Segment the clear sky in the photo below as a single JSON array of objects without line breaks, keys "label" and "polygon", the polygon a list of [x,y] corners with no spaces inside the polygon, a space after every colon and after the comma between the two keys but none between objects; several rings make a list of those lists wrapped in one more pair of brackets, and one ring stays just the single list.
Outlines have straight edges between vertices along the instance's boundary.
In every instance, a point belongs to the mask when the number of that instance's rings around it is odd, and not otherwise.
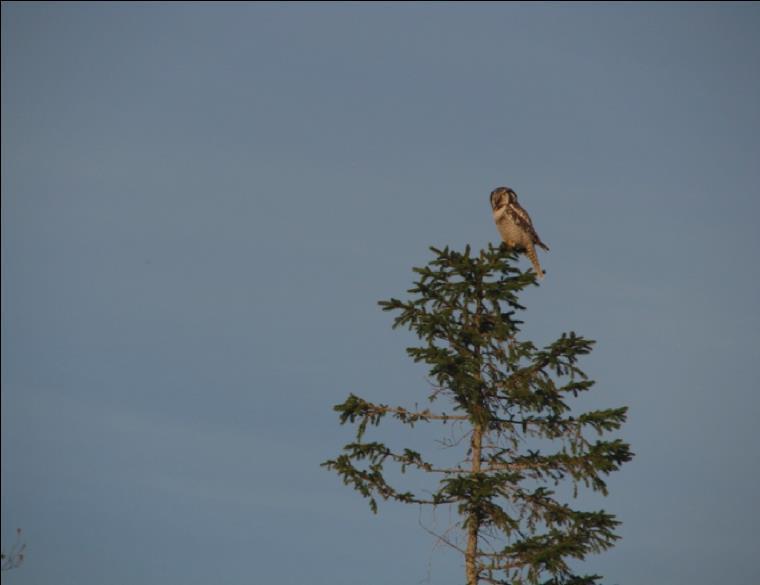
[{"label": "clear sky", "polygon": [[2,3],[2,541],[7,550],[19,526],[29,547],[26,564],[3,580],[21,585],[363,584],[462,583],[462,563],[422,530],[416,508],[385,503],[375,517],[358,495],[318,465],[351,438],[330,409],[350,392],[381,402],[413,405],[429,393],[424,371],[405,357],[409,334],[393,330],[375,301],[405,294],[430,245],[480,248],[498,240],[487,197],[498,184],[514,187],[551,252],[540,254],[548,277],[524,296],[527,337],[542,345],[571,329],[599,343],[583,366],[598,383],[588,405],[632,408],[622,435],[638,455],[610,480],[611,496],[587,501],[620,515],[622,540],[613,551],[589,559],[583,569],[604,574],[608,584],[695,585],[756,582],[760,483],[758,362],[760,358],[760,3],[484,3],[194,3]]}]

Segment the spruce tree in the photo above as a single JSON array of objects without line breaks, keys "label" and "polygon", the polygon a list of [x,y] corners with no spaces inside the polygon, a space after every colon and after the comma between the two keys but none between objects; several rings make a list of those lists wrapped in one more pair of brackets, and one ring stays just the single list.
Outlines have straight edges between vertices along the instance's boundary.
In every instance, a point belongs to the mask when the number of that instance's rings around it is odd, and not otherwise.
[{"label": "spruce tree", "polygon": [[[468,245],[463,252],[430,248],[436,256],[424,267],[412,269],[418,276],[407,301],[394,298],[379,303],[384,311],[395,312],[393,327],[407,327],[418,336],[420,344],[406,349],[411,359],[428,365],[432,388],[427,398],[431,401],[446,399],[450,411],[372,403],[353,394],[335,408],[342,423],[356,424],[355,439],[346,445],[339,457],[322,463],[367,498],[372,511],[377,512],[377,498],[424,506],[452,505],[459,517],[460,539],[443,539],[463,555],[466,584],[491,583],[518,585],[594,584],[602,577],[576,574],[571,563],[614,546],[618,519],[604,511],[574,510],[555,490],[567,484],[576,496],[581,486],[607,495],[604,477],[634,456],[622,439],[601,439],[604,434],[619,429],[626,418],[626,407],[574,412],[568,402],[594,386],[578,365],[579,358],[591,351],[594,342],[569,331],[541,349],[530,341],[520,339],[519,292],[537,283],[533,272],[520,272],[514,252],[491,246],[473,256]],[[378,425],[387,415],[408,426],[423,423],[459,424],[463,440],[453,443],[458,463],[442,463],[409,448],[393,450],[384,443],[364,438],[369,425]],[[397,487],[388,478],[388,463],[430,474],[435,488],[420,494]]]}]

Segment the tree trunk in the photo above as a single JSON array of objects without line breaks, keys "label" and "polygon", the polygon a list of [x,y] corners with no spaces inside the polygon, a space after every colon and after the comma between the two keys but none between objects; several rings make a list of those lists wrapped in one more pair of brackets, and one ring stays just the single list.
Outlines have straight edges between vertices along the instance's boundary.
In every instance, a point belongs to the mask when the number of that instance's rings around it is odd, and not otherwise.
[{"label": "tree trunk", "polygon": [[[467,541],[465,560],[467,585],[478,585],[477,553],[478,549],[478,539],[480,524],[479,512],[475,510],[470,513],[468,520]],[[473,429],[471,440],[472,473],[479,473],[481,466],[481,453],[483,429],[481,423],[477,423]]]}]

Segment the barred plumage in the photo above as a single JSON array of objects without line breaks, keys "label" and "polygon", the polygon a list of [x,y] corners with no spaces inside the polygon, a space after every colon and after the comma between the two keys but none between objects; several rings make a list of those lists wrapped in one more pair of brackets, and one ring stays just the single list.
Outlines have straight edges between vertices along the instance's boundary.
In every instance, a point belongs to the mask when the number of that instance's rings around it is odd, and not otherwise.
[{"label": "barred plumage", "polygon": [[548,246],[542,242],[534,228],[529,214],[518,204],[516,192],[509,187],[499,187],[491,192],[490,199],[492,210],[492,214],[498,230],[505,244],[509,247],[520,251],[524,251],[530,260],[539,278],[543,278],[544,274],[539,262],[535,249],[536,244],[548,251]]}]

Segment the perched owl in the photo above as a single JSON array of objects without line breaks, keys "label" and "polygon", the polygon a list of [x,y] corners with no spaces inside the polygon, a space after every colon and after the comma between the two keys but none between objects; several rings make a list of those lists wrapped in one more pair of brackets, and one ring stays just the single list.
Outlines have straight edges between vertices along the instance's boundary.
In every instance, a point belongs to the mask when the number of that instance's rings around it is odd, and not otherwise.
[{"label": "perched owl", "polygon": [[549,249],[541,240],[533,227],[530,217],[526,211],[519,205],[515,191],[507,187],[499,187],[491,192],[490,199],[493,217],[502,239],[508,247],[525,252],[530,260],[539,278],[543,278],[543,273],[536,254],[535,244],[548,251]]}]

